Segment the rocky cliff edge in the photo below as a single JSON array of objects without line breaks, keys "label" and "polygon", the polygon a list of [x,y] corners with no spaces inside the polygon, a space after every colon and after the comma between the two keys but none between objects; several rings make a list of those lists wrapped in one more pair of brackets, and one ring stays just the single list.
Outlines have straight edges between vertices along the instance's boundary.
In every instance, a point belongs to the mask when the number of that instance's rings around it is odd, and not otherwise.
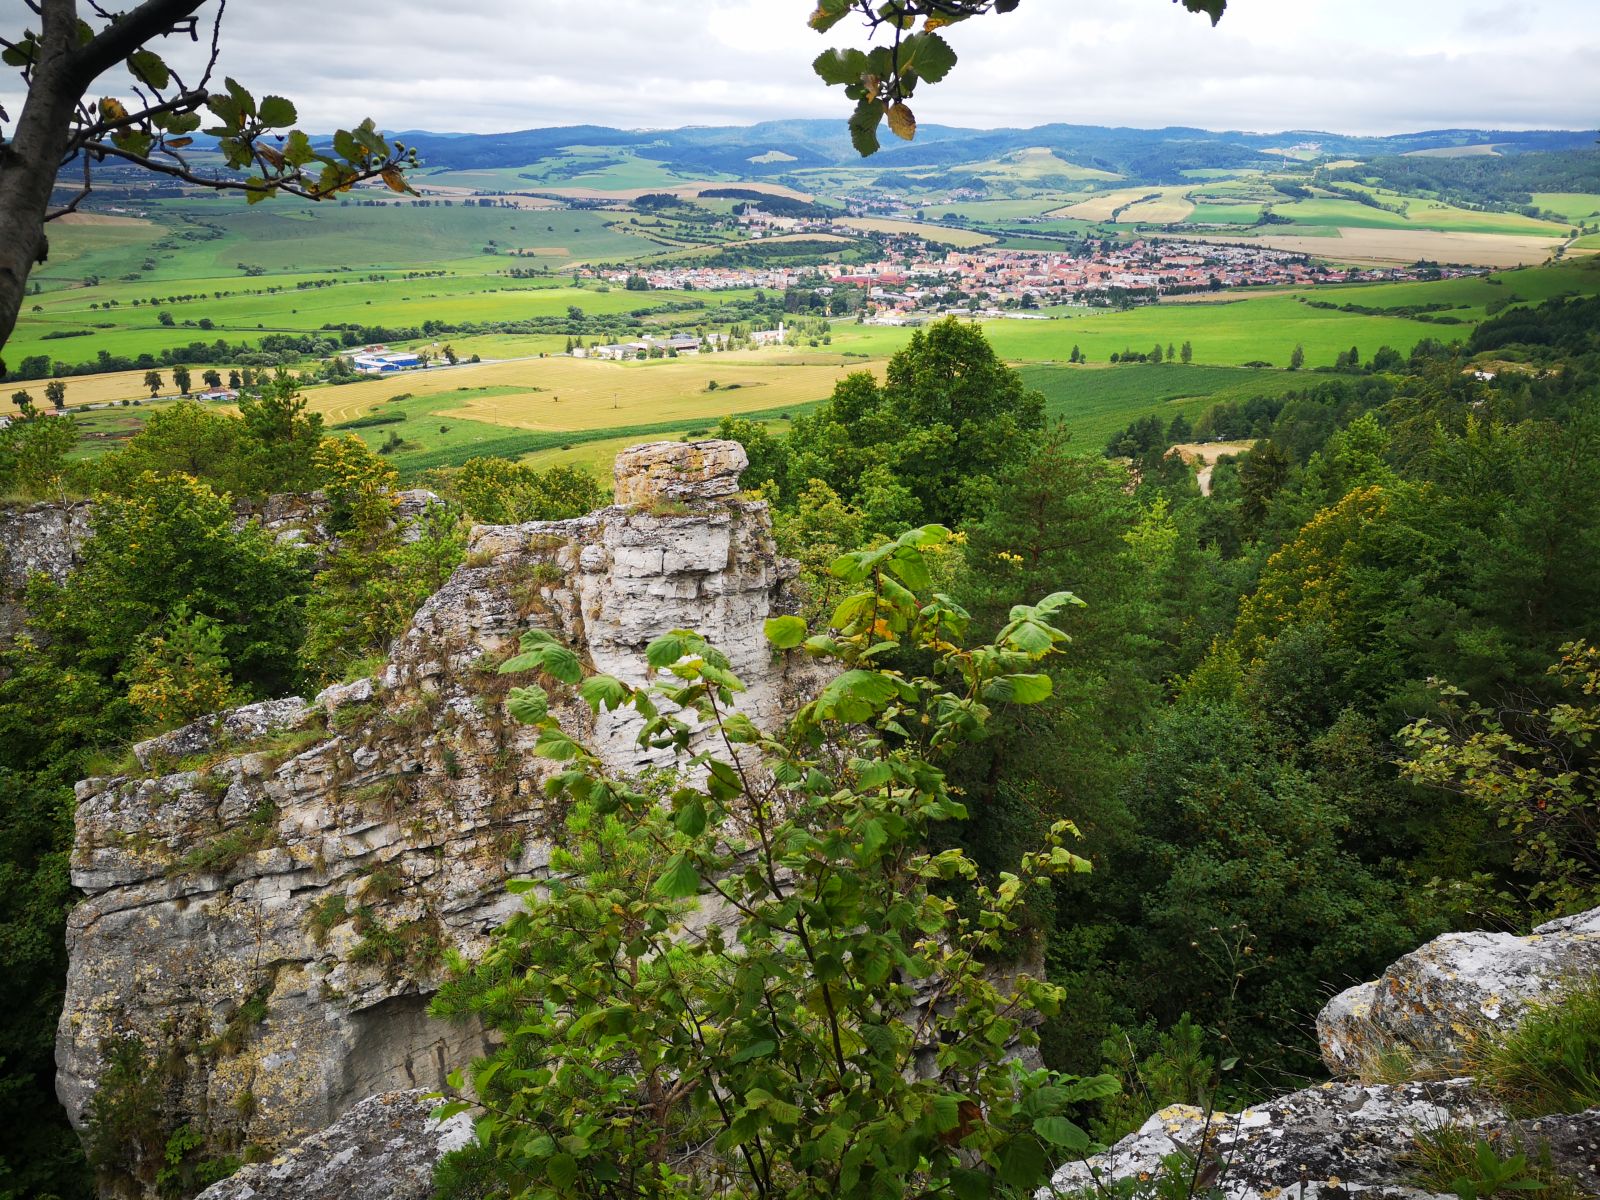
[{"label": "rocky cliff edge", "polygon": [[[596,670],[643,682],[647,642],[673,628],[696,628],[724,650],[749,687],[740,707],[768,727],[797,706],[809,681],[791,676],[763,640],[763,620],[788,608],[793,567],[776,557],[766,505],[737,494],[746,455],[735,442],[636,446],[617,459],[617,506],[571,521],[474,528],[464,564],[417,613],[378,677],[212,717],[136,747],[138,771],[79,783],[72,880],[86,895],[69,920],[70,966],[57,1046],[58,1094],[79,1127],[92,1119],[96,1090],[136,1080],[159,1095],[164,1127],[191,1123],[222,1151],[261,1159],[330,1124],[365,1098],[399,1089],[431,1087],[485,1049],[478,1032],[431,1021],[425,1011],[447,949],[474,954],[516,906],[504,882],[547,869],[555,824],[540,785],[553,766],[529,753],[532,739],[502,713],[506,680],[495,672],[527,627],[545,628],[587,657]],[[570,699],[553,707],[561,722],[621,771],[647,766],[629,714],[592,715]]]}]

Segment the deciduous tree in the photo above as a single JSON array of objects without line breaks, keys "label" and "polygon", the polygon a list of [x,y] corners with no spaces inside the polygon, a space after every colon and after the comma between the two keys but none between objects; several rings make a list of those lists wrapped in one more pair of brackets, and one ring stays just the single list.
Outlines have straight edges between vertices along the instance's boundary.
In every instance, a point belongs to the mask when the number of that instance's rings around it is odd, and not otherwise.
[{"label": "deciduous tree", "polygon": [[[369,120],[317,146],[298,128],[295,105],[281,96],[255,96],[231,78],[215,83],[225,1],[219,0],[206,20],[207,0],[146,0],[116,12],[93,0],[27,0],[38,24],[0,32],[0,62],[16,70],[25,98],[7,139],[0,127],[0,348],[12,333],[33,265],[47,257],[46,223],[75,210],[93,188],[93,167],[110,159],[200,187],[243,192],[252,203],[282,191],[315,200],[334,195],[361,181],[380,178],[396,191],[409,191],[402,169],[415,162],[414,153],[384,138]],[[150,47],[169,35],[209,41],[209,53],[198,77],[186,79]],[[187,155],[196,131],[215,137],[226,171],[201,170]],[[52,205],[58,174],[69,170],[80,187],[64,205]],[[103,76],[121,65],[129,77],[95,92]],[[0,126],[13,120],[0,108]]]}]

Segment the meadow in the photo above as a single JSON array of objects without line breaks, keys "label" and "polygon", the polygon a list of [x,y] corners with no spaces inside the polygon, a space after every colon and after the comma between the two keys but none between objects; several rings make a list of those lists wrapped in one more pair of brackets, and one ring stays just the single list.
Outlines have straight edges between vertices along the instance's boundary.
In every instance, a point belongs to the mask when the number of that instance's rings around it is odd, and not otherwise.
[{"label": "meadow", "polygon": [[[572,308],[614,335],[638,321],[659,329],[718,327],[720,305],[753,300],[755,292],[641,292],[574,281],[565,269],[578,262],[665,262],[713,253],[735,235],[658,211],[357,204],[240,206],[202,199],[152,202],[130,214],[73,221],[62,228],[6,355],[88,362],[98,351],[129,357],[196,342],[256,343],[271,333],[307,335],[345,324],[417,329],[427,321],[502,325],[547,320],[562,329]],[[407,478],[484,453],[581,464],[605,474],[614,451],[634,439],[704,431],[732,412],[781,425],[824,399],[845,373],[882,366],[912,336],[909,328],[859,325],[847,318],[833,322],[829,345],[624,364],[567,359],[562,333],[455,333],[425,343],[484,361],[305,391],[313,409],[388,454]],[[1598,260],[1578,256],[1553,268],[1509,270],[1494,278],[1228,293],[1129,309],[1056,307],[1045,320],[988,320],[983,327],[995,349],[1047,395],[1050,410],[1092,446],[1140,415],[1195,415],[1218,398],[1279,393],[1309,378],[1283,370],[1297,345],[1312,369],[1355,347],[1366,357],[1385,344],[1405,354],[1421,338],[1460,339],[1495,306],[1600,289]],[[969,166],[1022,195],[930,205],[917,219],[853,218],[861,233],[919,233],[950,244],[1060,249],[1068,236],[1113,237],[1134,225],[1194,237],[1197,225],[1240,226],[1217,240],[1238,240],[1267,204],[1296,224],[1251,231],[1263,241],[1345,262],[1409,262],[1421,257],[1514,263],[1543,259],[1567,229],[1515,215],[1471,212],[1412,197],[1405,216],[1326,196],[1297,201],[1272,190],[1272,180],[1297,175],[1199,172],[1185,186],[1129,186],[1036,149]],[[422,187],[448,193],[577,190],[625,196],[650,187],[692,196],[702,184],[663,176],[663,166],[622,153],[580,147],[534,168],[423,174]],[[115,446],[176,389],[166,368],[159,401],[151,402],[142,370],[68,378],[68,407],[116,405],[85,414],[85,455]],[[1189,342],[1193,364],[1110,366],[1110,356]],[[1542,207],[1580,218],[1600,196],[1549,194]],[[812,182],[860,184],[857,168]],[[914,186],[916,170],[877,172]],[[712,199],[702,207],[725,216],[734,202]],[[1064,365],[1076,348],[1090,365]],[[204,367],[190,367],[196,390]]]}]

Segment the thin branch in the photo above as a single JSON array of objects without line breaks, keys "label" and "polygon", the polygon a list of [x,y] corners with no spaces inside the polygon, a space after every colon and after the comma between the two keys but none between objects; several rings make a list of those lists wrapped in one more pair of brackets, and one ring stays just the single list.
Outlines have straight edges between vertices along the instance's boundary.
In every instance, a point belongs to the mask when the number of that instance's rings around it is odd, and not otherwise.
[{"label": "thin branch", "polygon": [[136,51],[153,38],[184,30],[197,40],[195,12],[202,7],[204,0],[145,0],[132,11],[112,17],[110,24],[73,55],[83,86],[87,87],[96,77]]},{"label": "thin branch", "polygon": [[70,202],[60,209],[46,214],[43,220],[48,222],[77,211],[80,204],[90,195],[92,190],[91,177],[91,157],[85,153],[83,157],[83,186]]}]

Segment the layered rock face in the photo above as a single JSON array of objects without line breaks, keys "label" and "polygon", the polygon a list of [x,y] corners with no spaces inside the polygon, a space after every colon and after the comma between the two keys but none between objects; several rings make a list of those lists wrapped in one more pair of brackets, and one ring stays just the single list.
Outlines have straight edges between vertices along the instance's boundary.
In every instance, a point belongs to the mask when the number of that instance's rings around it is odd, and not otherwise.
[{"label": "layered rock face", "polygon": [[[418,612],[378,678],[329,689],[310,703],[278,701],[210,719],[136,748],[144,773],[79,783],[73,880],[87,895],[69,921],[70,970],[58,1041],[58,1093],[75,1123],[86,1123],[111,1061],[132,1062],[159,1091],[168,1127],[191,1121],[224,1147],[274,1151],[332,1123],[361,1099],[396,1089],[429,1088],[486,1048],[477,1031],[432,1022],[424,1013],[447,949],[473,954],[516,907],[504,881],[545,871],[560,817],[545,802],[540,783],[555,766],[528,753],[533,739],[504,716],[500,699],[509,681],[495,673],[526,627],[546,628],[602,670],[636,683],[646,679],[645,644],[671,628],[696,628],[724,650],[749,688],[741,707],[768,726],[797,704],[811,681],[789,675],[762,638],[763,620],[785,609],[792,569],[775,556],[766,505],[734,494],[745,455],[734,442],[638,447],[617,460],[618,492],[644,507],[613,507],[577,520],[473,529],[465,564]],[[551,711],[618,771],[644,766],[633,719],[613,713],[596,722],[582,702],[556,691]],[[670,492],[639,482],[664,463],[673,463]]]}]

